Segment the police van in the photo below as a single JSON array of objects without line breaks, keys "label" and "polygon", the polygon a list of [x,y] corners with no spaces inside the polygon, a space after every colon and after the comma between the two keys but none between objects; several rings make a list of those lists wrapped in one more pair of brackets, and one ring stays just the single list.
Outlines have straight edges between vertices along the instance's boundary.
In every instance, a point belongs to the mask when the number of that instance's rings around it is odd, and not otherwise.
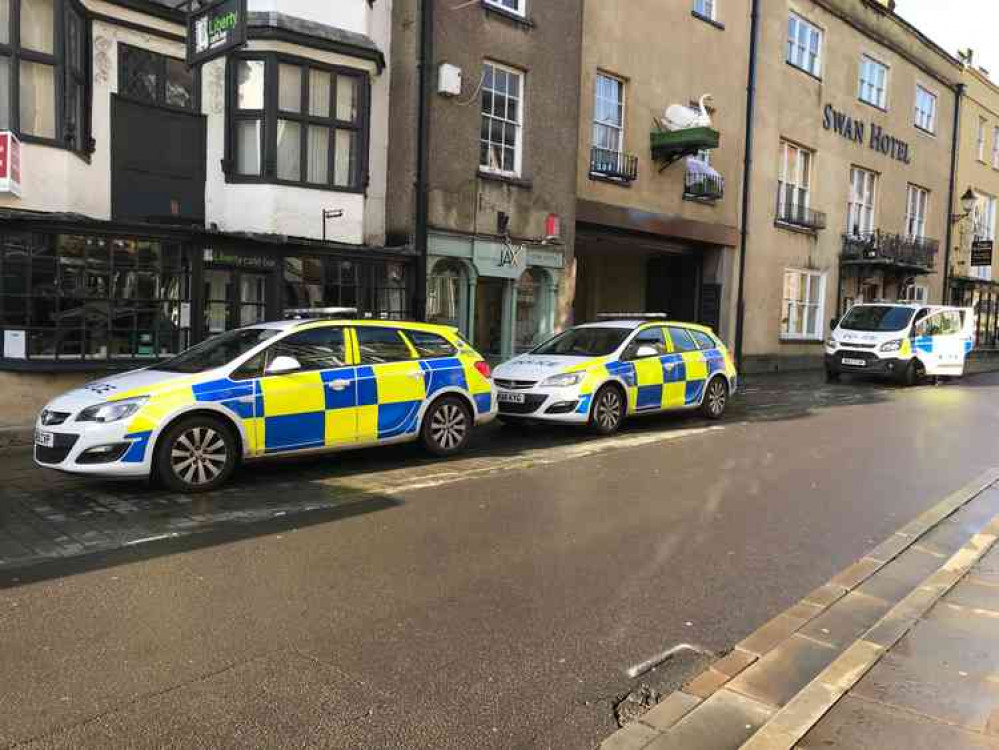
[{"label": "police van", "polygon": [[975,346],[975,315],[971,308],[898,303],[874,303],[853,306],[839,321],[833,321],[831,333],[826,342],[825,363],[827,378],[833,382],[843,373],[890,377],[908,385],[914,384],[924,377],[961,377],[964,373],[967,357]]}]

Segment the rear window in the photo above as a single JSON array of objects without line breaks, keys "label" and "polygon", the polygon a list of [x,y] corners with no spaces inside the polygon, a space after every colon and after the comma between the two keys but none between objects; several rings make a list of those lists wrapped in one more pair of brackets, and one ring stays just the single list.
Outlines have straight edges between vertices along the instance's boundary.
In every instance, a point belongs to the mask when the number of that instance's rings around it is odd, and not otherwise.
[{"label": "rear window", "polygon": [[698,347],[691,335],[687,329],[673,327],[668,328],[673,345],[674,352],[687,352],[696,351]]},{"label": "rear window", "polygon": [[361,364],[379,364],[391,362],[412,360],[412,355],[409,348],[398,329],[383,327],[357,327],[356,332],[360,354]]},{"label": "rear window", "polygon": [[419,358],[423,359],[453,357],[457,352],[456,347],[443,336],[429,332],[408,330],[404,333],[416,350]]},{"label": "rear window", "polygon": [[692,330],[690,332],[700,349],[705,350],[718,348],[718,343],[710,336],[702,331]]}]

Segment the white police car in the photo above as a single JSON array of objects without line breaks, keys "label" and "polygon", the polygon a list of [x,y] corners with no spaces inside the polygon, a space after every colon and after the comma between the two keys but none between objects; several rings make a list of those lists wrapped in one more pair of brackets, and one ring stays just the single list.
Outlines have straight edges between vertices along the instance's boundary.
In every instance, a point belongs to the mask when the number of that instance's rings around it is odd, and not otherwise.
[{"label": "white police car", "polygon": [[736,369],[728,350],[708,327],[640,316],[635,319],[608,319],[568,329],[542,345],[495,368],[494,375],[500,419],[505,422],[551,422],[588,425],[599,434],[613,434],[627,415],[700,408],[706,417],[720,419],[737,384]]}]

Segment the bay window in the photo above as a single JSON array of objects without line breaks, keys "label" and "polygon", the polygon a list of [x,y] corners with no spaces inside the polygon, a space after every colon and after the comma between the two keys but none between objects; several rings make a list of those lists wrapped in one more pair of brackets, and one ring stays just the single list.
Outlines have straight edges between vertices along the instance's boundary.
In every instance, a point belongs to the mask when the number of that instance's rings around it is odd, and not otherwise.
[{"label": "bay window", "polygon": [[91,32],[85,9],[75,0],[0,0],[0,129],[12,129],[23,141],[43,143],[87,154],[93,151],[90,134],[90,60]]},{"label": "bay window", "polygon": [[366,183],[369,87],[366,73],[359,70],[321,64],[275,54],[233,58],[229,64],[229,117],[227,173],[230,182],[268,182],[342,191],[361,192]]}]

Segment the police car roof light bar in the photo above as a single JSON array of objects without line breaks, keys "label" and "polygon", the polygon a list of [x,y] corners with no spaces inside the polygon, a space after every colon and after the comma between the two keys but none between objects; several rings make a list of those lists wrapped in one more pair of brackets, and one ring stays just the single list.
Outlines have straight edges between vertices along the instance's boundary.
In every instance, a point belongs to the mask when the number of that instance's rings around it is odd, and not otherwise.
[{"label": "police car roof light bar", "polygon": [[284,310],[285,319],[290,320],[344,319],[351,318],[356,318],[358,314],[358,309],[351,307],[324,307],[322,308],[292,308]]},{"label": "police car roof light bar", "polygon": [[669,320],[669,315],[664,313],[597,313],[597,320]]}]

